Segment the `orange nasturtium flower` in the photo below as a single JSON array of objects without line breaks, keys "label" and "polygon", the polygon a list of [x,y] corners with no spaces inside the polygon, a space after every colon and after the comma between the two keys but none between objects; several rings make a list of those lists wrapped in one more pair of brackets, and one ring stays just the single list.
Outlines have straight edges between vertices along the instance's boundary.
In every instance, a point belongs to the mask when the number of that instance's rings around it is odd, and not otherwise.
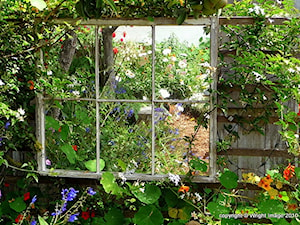
[{"label": "orange nasturtium flower", "polygon": [[179,189],[178,192],[183,192],[184,193],[188,192],[190,188],[188,187],[190,186],[186,186],[182,185]]},{"label": "orange nasturtium flower", "polygon": [[283,172],[283,177],[286,179],[284,180],[288,180],[294,176],[295,168],[295,166],[292,166],[289,162],[289,164],[285,169]]},{"label": "orange nasturtium flower", "polygon": [[297,205],[295,204],[288,204],[288,210],[296,211],[295,210],[297,209]]},{"label": "orange nasturtium flower", "polygon": [[261,178],[260,183],[259,181],[258,186],[263,188],[264,189],[268,191],[271,190],[271,186],[269,185],[273,182],[273,178],[272,180],[271,177],[269,174],[265,177]]}]

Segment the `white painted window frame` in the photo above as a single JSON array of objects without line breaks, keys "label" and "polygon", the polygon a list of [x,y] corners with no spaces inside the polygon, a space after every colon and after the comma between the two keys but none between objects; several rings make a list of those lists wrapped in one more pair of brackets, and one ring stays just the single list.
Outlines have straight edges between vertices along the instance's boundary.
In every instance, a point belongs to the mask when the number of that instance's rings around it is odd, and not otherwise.
[{"label": "white painted window frame", "polygon": [[[151,126],[154,128],[154,107],[156,103],[172,102],[181,103],[205,103],[209,102],[211,110],[209,124],[210,133],[209,138],[209,172],[208,176],[195,176],[192,181],[195,182],[216,182],[216,153],[217,131],[217,111],[216,107],[217,96],[215,91],[212,92],[208,101],[174,100],[161,100],[155,99],[155,40],[155,26],[164,25],[176,25],[175,19],[158,18],[153,21],[139,19],[125,20],[121,19],[99,20],[92,19],[85,21],[81,21],[80,25],[91,25],[96,26],[95,49],[95,75],[96,95],[96,99],[76,98],[71,98],[65,99],[59,98],[53,99],[60,101],[94,101],[96,105],[96,152],[97,168],[96,172],[79,171],[59,169],[50,169],[46,168],[45,128],[45,100],[49,99],[40,94],[37,96],[36,119],[37,123],[36,128],[36,136],[42,147],[40,152],[37,153],[38,171],[40,175],[48,176],[65,177],[80,178],[99,179],[105,171],[100,171],[100,143],[99,126],[100,122],[99,113],[99,103],[104,102],[139,102],[151,104],[152,111],[151,114],[152,119]],[[121,26],[123,25],[146,26],[152,26],[152,100],[137,100],[115,99],[101,99],[99,91],[99,51],[98,30],[100,26]],[[210,26],[210,64],[213,68],[217,68],[218,45],[219,21],[219,17],[208,17],[210,18],[191,19],[187,19],[182,26],[194,26],[199,25]],[[167,178],[169,174],[155,174],[155,129],[152,130],[152,145],[151,174],[137,173],[130,174],[124,173],[122,174],[129,180],[163,180]],[[216,69],[212,73],[213,80],[211,86],[211,90],[217,90],[217,78]],[[75,25],[78,21],[72,19],[68,20],[65,19],[53,21],[58,24],[62,24],[66,22]],[[113,172],[118,178],[119,172]]]}]

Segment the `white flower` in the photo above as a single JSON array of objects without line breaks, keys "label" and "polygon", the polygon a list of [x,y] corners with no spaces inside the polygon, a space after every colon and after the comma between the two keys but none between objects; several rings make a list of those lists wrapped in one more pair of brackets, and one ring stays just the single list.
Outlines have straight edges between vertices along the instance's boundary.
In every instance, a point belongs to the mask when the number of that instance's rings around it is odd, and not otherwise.
[{"label": "white flower", "polygon": [[268,18],[269,23],[271,23],[271,25],[274,21],[274,19]]},{"label": "white flower", "polygon": [[148,49],[147,54],[151,55],[149,54],[152,54],[152,52],[153,51],[149,50]]},{"label": "white flower", "polygon": [[254,74],[256,78],[255,77],[256,81],[260,81],[262,79],[262,75],[254,71],[252,73]]},{"label": "white flower", "polygon": [[126,178],[123,173],[118,173],[119,178],[121,179],[123,184],[125,183],[127,179]]},{"label": "white flower", "polygon": [[139,188],[139,189],[143,194],[145,192],[145,188]]},{"label": "white flower", "polygon": [[0,86],[6,85],[5,84],[0,78]]},{"label": "white flower", "polygon": [[265,101],[269,99],[264,95],[263,94],[263,100]]},{"label": "white flower", "polygon": [[20,109],[19,107],[18,112],[20,115],[25,115],[25,110],[21,108]]},{"label": "white flower", "polygon": [[180,56],[186,57],[189,56],[185,53],[181,53]]},{"label": "white flower", "polygon": [[204,67],[210,67],[210,64],[208,62],[204,62],[204,63],[199,64]]},{"label": "white flower", "polygon": [[175,62],[177,60],[176,56],[171,56],[171,61]]},{"label": "white flower", "polygon": [[177,111],[179,112],[183,112],[184,111],[184,107],[183,109],[182,104],[178,103],[175,105]]},{"label": "white flower", "polygon": [[264,9],[263,10],[260,6],[256,5],[254,7],[249,9],[250,14],[252,12],[256,12],[254,13],[258,15],[259,14],[264,15],[265,14]]},{"label": "white flower", "polygon": [[180,181],[181,180],[179,175],[174,175],[176,174],[169,173],[168,175],[170,176],[168,177],[171,182],[175,184],[175,186],[178,186]]},{"label": "white flower", "polygon": [[159,92],[162,97],[162,98],[166,98],[170,97],[170,93],[165,89],[160,89]]},{"label": "white flower", "polygon": [[137,56],[142,57],[147,56],[147,53],[141,53]]},{"label": "white flower", "polygon": [[290,68],[289,67],[288,72],[293,73],[297,72],[292,68]]},{"label": "white flower", "polygon": [[168,62],[168,59],[167,58],[163,58],[162,61],[164,62]]},{"label": "white flower", "polygon": [[186,60],[181,60],[183,61],[179,61],[178,66],[182,69],[187,67],[187,65]]},{"label": "white flower", "polygon": [[47,75],[52,75],[53,73],[50,69],[48,72],[47,70]]},{"label": "white flower", "polygon": [[162,53],[164,54],[162,55],[169,55],[171,53],[171,49],[169,48],[165,49],[164,49]]},{"label": "white flower", "polygon": [[196,191],[195,196],[198,202],[201,200],[202,200],[202,198],[199,193],[198,194]]},{"label": "white flower", "polygon": [[298,134],[297,134],[295,134],[295,138],[297,138],[298,140],[299,136]]},{"label": "white flower", "polygon": [[197,213],[194,211],[191,213],[191,218],[192,216],[194,220],[195,218],[195,220],[198,219]]},{"label": "white flower", "polygon": [[119,76],[115,76],[115,81],[120,82],[121,82],[122,78]]},{"label": "white flower", "polygon": [[77,96],[80,96],[80,92],[78,91],[74,91],[71,93]]},{"label": "white flower", "polygon": [[135,76],[135,75],[132,71],[128,70],[126,70],[125,75],[130,78],[134,78]]}]

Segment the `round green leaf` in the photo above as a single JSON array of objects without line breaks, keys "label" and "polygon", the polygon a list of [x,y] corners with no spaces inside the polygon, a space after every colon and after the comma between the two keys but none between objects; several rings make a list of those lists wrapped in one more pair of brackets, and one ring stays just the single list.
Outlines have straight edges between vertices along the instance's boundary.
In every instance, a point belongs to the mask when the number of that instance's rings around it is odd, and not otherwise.
[{"label": "round green leaf", "polygon": [[134,191],[133,190],[133,194],[142,202],[148,204],[152,204],[156,202],[159,198],[161,196],[161,192],[160,188],[159,188],[155,185],[146,184],[144,189],[143,191],[139,189]]},{"label": "round green leaf", "polygon": [[147,205],[142,207],[141,207],[138,212],[134,215],[133,222],[138,225],[159,225],[163,224],[164,219],[162,214],[161,213],[155,206],[151,205]]},{"label": "round green leaf", "polygon": [[258,206],[259,210],[263,213],[270,214],[270,213],[275,214],[275,213],[280,214],[285,214],[284,207],[283,203],[277,200],[270,199],[270,200],[261,201]]},{"label": "round green leaf", "polygon": [[[91,160],[84,162],[85,167],[90,171],[92,172],[96,172],[97,171],[96,164],[97,166],[96,162],[97,163],[96,159],[92,160]],[[104,169],[105,165],[105,161],[102,159],[99,160],[100,164],[100,171],[102,171]]]},{"label": "round green leaf", "polygon": [[105,172],[104,174],[103,172],[100,182],[103,186],[104,189],[106,193],[109,193],[117,195],[122,193],[121,189],[115,181],[115,178],[113,174],[109,172]]},{"label": "round green leaf", "polygon": [[17,212],[21,212],[26,209],[26,204],[23,199],[22,197],[19,197],[17,198],[13,201],[10,203],[9,204],[10,208],[16,211]]},{"label": "round green leaf", "polygon": [[222,214],[228,214],[230,211],[230,209],[215,202],[209,202],[207,206],[207,207],[209,211],[214,217],[219,218],[219,215]]},{"label": "round green leaf", "polygon": [[120,210],[116,208],[112,208],[104,215],[104,219],[108,222],[106,222],[106,225],[118,225],[123,224],[124,220],[124,217],[121,211],[122,210]]},{"label": "round green leaf", "polygon": [[229,171],[224,172],[222,175],[221,175],[219,179],[221,183],[225,188],[232,189],[237,187],[238,185],[238,177],[236,173]]},{"label": "round green leaf", "polygon": [[44,0],[30,0],[32,6],[33,6],[39,9],[40,10],[42,10],[47,7],[47,6]]}]

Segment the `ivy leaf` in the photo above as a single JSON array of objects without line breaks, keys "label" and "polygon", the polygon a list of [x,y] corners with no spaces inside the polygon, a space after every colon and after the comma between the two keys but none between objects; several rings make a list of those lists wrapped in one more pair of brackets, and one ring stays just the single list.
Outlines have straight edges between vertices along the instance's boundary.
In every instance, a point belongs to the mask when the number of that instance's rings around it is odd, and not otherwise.
[{"label": "ivy leaf", "polygon": [[207,207],[210,212],[215,218],[219,218],[219,215],[222,214],[228,214],[230,211],[230,209],[217,203],[218,202],[209,202],[207,206]]},{"label": "ivy leaf", "polygon": [[39,215],[38,216],[38,220],[40,225],[48,225],[48,224],[45,220],[44,218]]},{"label": "ivy leaf", "polygon": [[42,10],[46,8],[47,6],[47,5],[44,0],[30,0],[32,6],[36,7],[37,9]]},{"label": "ivy leaf", "polygon": [[113,174],[109,172],[105,172],[104,174],[103,172],[100,182],[103,186],[104,189],[106,193],[110,193],[116,195],[120,195],[122,193],[121,189],[115,181],[115,178]]},{"label": "ivy leaf", "polygon": [[[95,159],[93,160],[91,160],[84,162],[85,167],[90,171],[92,172],[96,172],[97,170],[97,160]],[[104,169],[105,165],[105,161],[102,159],[99,160],[100,164],[100,171]]]},{"label": "ivy leaf", "polygon": [[75,162],[76,157],[76,153],[72,147],[71,145],[65,144],[67,145],[63,145],[61,148],[62,151],[66,154],[68,161],[72,164],[76,163]]},{"label": "ivy leaf", "polygon": [[238,178],[237,174],[231,171],[227,171],[225,172],[221,175],[219,179],[221,183],[225,188],[230,189],[236,188],[238,185]]},{"label": "ivy leaf", "polygon": [[142,202],[148,204],[152,204],[156,202],[159,198],[161,195],[161,190],[156,185],[146,184],[143,192],[139,189],[132,191],[133,194]]},{"label": "ivy leaf", "polygon": [[133,222],[138,225],[159,225],[163,224],[164,219],[163,216],[159,210],[153,205],[148,205],[141,207],[138,212],[134,215]]},{"label": "ivy leaf", "polygon": [[122,210],[120,210],[116,208],[110,208],[106,214],[105,213],[104,218],[107,222],[104,224],[109,225],[116,225],[123,224],[124,222],[124,216],[121,211]]},{"label": "ivy leaf", "polygon": [[13,201],[9,203],[10,208],[16,211],[17,212],[21,212],[26,209],[26,204],[23,199],[22,197],[19,197],[17,198]]}]

